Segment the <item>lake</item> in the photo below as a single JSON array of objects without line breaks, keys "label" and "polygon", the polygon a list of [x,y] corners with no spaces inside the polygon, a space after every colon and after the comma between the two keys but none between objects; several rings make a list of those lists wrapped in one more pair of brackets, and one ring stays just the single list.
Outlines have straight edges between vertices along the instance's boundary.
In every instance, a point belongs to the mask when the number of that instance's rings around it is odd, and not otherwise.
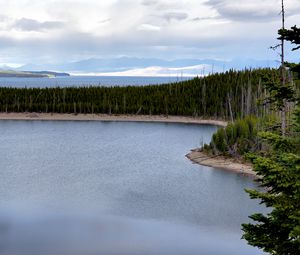
[{"label": "lake", "polygon": [[138,77],[116,76],[63,76],[65,77],[45,78],[20,78],[4,77],[0,77],[0,87],[13,87],[22,88],[26,87],[34,88],[38,87],[42,88],[47,87],[68,87],[73,86],[77,87],[90,86],[107,86],[105,87],[114,86],[118,86],[135,85],[139,86],[146,85],[153,85],[169,83],[173,82],[177,82],[187,80],[192,78],[190,77]]},{"label": "lake", "polygon": [[248,245],[241,238],[240,224],[248,221],[247,215],[263,210],[257,202],[249,199],[243,189],[256,187],[251,178],[229,172],[193,164],[184,156],[189,150],[209,141],[216,127],[207,125],[120,122],[28,121],[0,121],[0,252],[4,255],[60,254],[65,255],[183,255],[255,255],[263,253]]}]

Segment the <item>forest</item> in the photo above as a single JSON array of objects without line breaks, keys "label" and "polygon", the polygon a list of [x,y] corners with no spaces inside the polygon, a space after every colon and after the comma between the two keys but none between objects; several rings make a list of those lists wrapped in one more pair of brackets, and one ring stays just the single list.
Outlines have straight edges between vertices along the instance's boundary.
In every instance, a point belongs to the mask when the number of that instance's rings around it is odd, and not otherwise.
[{"label": "forest", "polygon": [[300,49],[300,28],[294,26],[289,29],[285,29],[285,14],[284,1],[282,0],[282,27],[278,32],[281,51],[281,65],[278,71],[277,77],[263,77],[264,88],[269,92],[261,99],[262,105],[270,106],[271,112],[262,117],[248,116],[244,119],[236,120],[224,128],[220,128],[214,135],[210,144],[204,146],[204,150],[209,153],[227,155],[235,158],[243,157],[251,161],[260,189],[245,189],[251,199],[257,199],[270,210],[268,214],[256,213],[249,216],[252,222],[242,224],[243,238],[251,245],[261,249],[268,254],[277,255],[295,255],[300,253],[300,131],[300,113],[299,81],[300,64],[286,63],[284,45],[285,41],[295,45],[292,51]]},{"label": "forest", "polygon": [[[102,113],[105,114],[138,114],[161,115],[174,115],[231,120],[242,118],[248,115],[253,115],[261,117],[269,113],[270,107],[258,102],[269,93],[263,85],[263,77],[276,77],[278,71],[274,69],[262,69],[238,71],[231,70],[224,73],[218,73],[203,77],[197,77],[191,80],[175,83],[160,85],[116,87],[67,87],[63,88],[59,87],[53,88],[0,88],[0,112],[30,112],[88,114]],[[298,94],[300,90],[300,83],[295,81],[294,85]]]}]

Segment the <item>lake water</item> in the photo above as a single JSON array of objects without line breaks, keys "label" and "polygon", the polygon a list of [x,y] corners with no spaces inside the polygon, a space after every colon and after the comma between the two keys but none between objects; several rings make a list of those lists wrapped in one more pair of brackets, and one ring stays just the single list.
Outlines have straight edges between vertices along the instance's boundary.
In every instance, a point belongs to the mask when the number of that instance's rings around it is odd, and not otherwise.
[{"label": "lake water", "polygon": [[136,85],[140,86],[153,84],[152,85],[168,83],[181,81],[191,79],[191,77],[136,77],[114,76],[64,76],[66,77],[44,78],[22,78],[4,77],[0,77],[0,87],[15,87],[19,88],[30,87],[68,87],[73,86],[77,87],[88,86],[117,86]]},{"label": "lake water", "polygon": [[220,170],[193,164],[184,156],[190,150],[209,140],[216,127],[207,125],[168,124],[160,123],[87,122],[0,121],[0,254],[5,255],[38,255],[42,254],[69,255],[193,255],[256,255],[262,252],[247,245],[241,238],[240,224],[248,221],[248,215],[262,210],[256,201],[250,200],[243,189],[256,187],[251,178]]}]

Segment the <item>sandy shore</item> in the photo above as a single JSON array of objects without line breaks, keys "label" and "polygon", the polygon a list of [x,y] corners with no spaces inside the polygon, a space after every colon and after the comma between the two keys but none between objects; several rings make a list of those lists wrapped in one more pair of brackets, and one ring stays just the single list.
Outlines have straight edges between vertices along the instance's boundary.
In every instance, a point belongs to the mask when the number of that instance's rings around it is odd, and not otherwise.
[{"label": "sandy shore", "polygon": [[[43,113],[0,113],[0,120],[7,120],[50,121],[113,121],[136,122],[152,122],[175,123],[197,124],[206,125],[226,126],[228,122],[217,120],[207,120],[199,118],[195,118],[182,116],[174,116],[152,115],[118,115],[96,114],[75,114]],[[226,170],[233,171],[237,173],[253,176],[256,174],[252,171],[251,165],[239,163],[234,161],[234,159],[227,158],[221,157],[212,157],[205,154],[196,149],[185,156],[195,163],[202,165],[209,166]]]},{"label": "sandy shore", "polygon": [[249,163],[244,163],[236,161],[236,159],[231,158],[227,158],[223,156],[211,156],[204,152],[200,151],[198,150],[200,149],[196,149],[194,150],[193,150],[188,154],[185,156],[188,158],[192,161],[197,164],[208,166],[225,170],[234,172],[239,174],[248,175],[246,176],[257,177],[256,173],[252,170],[252,165]]},{"label": "sandy shore", "polygon": [[119,121],[142,122],[156,122],[175,123],[198,124],[202,124],[222,126],[226,126],[228,122],[217,120],[205,120],[200,118],[196,118],[181,116],[174,116],[152,115],[118,115],[96,114],[76,114],[44,113],[0,113],[0,120],[29,120],[60,121]]}]

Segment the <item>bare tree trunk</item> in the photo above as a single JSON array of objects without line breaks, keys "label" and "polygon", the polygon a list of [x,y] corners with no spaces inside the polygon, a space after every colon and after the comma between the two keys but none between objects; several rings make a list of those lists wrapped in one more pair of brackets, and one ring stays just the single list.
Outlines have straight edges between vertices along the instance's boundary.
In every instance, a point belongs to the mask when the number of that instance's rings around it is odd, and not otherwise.
[{"label": "bare tree trunk", "polygon": [[206,87],[205,78],[203,79],[202,92],[202,103],[203,111],[203,115],[206,116]]},{"label": "bare tree trunk", "polygon": [[[262,95],[261,80],[262,79],[259,79],[258,88],[256,95],[256,97],[255,101],[257,102],[257,100],[259,97],[260,99]],[[261,109],[258,105],[258,103],[256,103],[255,106],[256,115],[260,117],[261,119],[263,116],[263,114]]]},{"label": "bare tree trunk", "polygon": [[231,120],[231,122],[234,122],[232,110],[231,105],[231,95],[230,97],[229,93],[227,93],[227,97],[229,109]]},{"label": "bare tree trunk", "polygon": [[63,107],[65,113],[66,105],[65,99],[66,97],[66,88],[64,88],[63,91]]},{"label": "bare tree trunk", "polygon": [[108,112],[110,116],[112,113],[112,111],[110,101],[109,103],[109,112]]},{"label": "bare tree trunk", "polygon": [[[284,61],[284,39],[282,36],[281,43],[281,77],[282,87],[284,87],[286,83],[286,73]],[[281,110],[281,126],[282,136],[285,136],[286,134],[286,127],[287,121],[286,117],[287,109],[287,104],[286,99],[283,99],[283,106]],[[282,29],[285,29],[285,13],[284,4],[284,0],[282,0]]]},{"label": "bare tree trunk", "polygon": [[245,116],[244,111],[244,86],[242,86],[241,93],[241,118],[244,118],[244,114]]},{"label": "bare tree trunk", "polygon": [[250,115],[251,111],[251,101],[252,85],[250,79],[248,82],[247,94],[246,107],[246,115]]},{"label": "bare tree trunk", "polygon": [[126,112],[126,96],[124,93],[123,98],[123,114],[127,113]]}]

